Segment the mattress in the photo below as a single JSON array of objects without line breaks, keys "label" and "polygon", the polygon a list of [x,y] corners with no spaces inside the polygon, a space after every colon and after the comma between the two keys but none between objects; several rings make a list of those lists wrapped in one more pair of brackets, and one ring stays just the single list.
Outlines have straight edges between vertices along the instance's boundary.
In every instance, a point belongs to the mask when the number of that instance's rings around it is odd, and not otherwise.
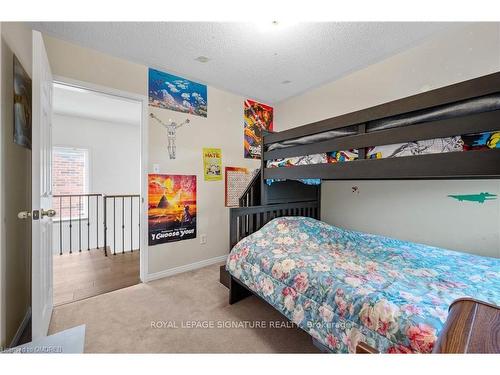
[{"label": "mattress", "polygon": [[384,353],[430,353],[447,318],[449,304],[457,298],[470,297],[500,305],[500,260],[467,254],[334,227],[315,219],[300,217],[283,217],[271,221],[258,231],[240,241],[229,254],[226,267],[231,274],[284,315],[332,351],[341,353],[354,352],[358,342],[362,341]]}]

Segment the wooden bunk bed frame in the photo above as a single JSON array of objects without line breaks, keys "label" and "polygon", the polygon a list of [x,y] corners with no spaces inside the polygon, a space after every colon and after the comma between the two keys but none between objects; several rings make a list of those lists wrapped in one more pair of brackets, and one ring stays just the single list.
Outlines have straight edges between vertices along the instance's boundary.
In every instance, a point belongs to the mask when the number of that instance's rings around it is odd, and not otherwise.
[{"label": "wooden bunk bed frame", "polygon": [[[309,186],[289,179],[317,178],[324,180],[371,180],[500,178],[500,149],[496,149],[409,156],[383,159],[365,159],[365,147],[454,136],[464,134],[500,130],[500,110],[421,123],[366,133],[366,124],[371,121],[399,115],[496,93],[500,93],[500,72],[430,91],[358,111],[276,133],[263,134],[260,182],[260,206],[230,208],[230,237],[229,250],[243,238],[255,232],[274,218],[284,216],[304,216],[320,219],[320,186]],[[347,149],[359,149],[359,159],[354,161],[273,168],[265,167],[268,160],[327,152]],[[269,151],[267,146],[276,143],[354,125],[358,125],[358,134],[302,145],[293,146]],[[244,298],[253,294],[244,284],[229,274],[221,267],[221,282],[229,288],[229,303],[233,304]],[[359,353],[373,353],[377,351],[361,341],[356,350]],[[268,186],[265,179],[286,179]]]},{"label": "wooden bunk bed frame", "polygon": [[[420,155],[381,159],[365,159],[364,147],[394,144],[398,143],[446,137],[464,134],[500,130],[500,110],[441,120],[426,122],[367,133],[366,124],[372,121],[479,97],[500,92],[500,72],[492,74],[430,91],[358,111],[276,133],[264,134],[262,145],[262,182],[266,179],[286,179],[317,178],[327,180],[408,179],[447,179],[500,178],[500,149]],[[349,149],[360,149],[359,160],[329,164],[302,165],[278,168],[266,168],[266,161],[275,159]],[[268,151],[268,145],[346,127],[358,125],[358,134],[302,145],[294,146]]]}]

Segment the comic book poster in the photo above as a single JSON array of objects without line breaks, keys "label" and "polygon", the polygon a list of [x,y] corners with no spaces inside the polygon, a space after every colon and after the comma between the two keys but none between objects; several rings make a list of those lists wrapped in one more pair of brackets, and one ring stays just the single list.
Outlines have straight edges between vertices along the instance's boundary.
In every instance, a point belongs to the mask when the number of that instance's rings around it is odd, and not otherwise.
[{"label": "comic book poster", "polygon": [[205,181],[217,181],[222,180],[222,173],[221,148],[203,148],[203,155],[204,177]]},{"label": "comic book poster", "polygon": [[262,130],[273,131],[273,108],[267,105],[251,100],[246,100],[244,103],[244,158],[260,159],[261,155],[261,144]]},{"label": "comic book poster", "polygon": [[196,175],[175,175],[149,174],[148,179],[148,242],[150,246],[164,243],[196,238]]},{"label": "comic book poster", "polygon": [[203,117],[207,117],[207,86],[199,83],[188,80],[184,78],[150,68],[149,71],[148,93],[150,106],[196,115]]}]

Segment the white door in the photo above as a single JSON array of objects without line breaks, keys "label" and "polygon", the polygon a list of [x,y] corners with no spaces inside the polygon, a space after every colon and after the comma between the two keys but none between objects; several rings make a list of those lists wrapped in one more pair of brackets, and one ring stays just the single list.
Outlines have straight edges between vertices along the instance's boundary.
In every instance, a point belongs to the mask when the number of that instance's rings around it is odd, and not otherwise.
[{"label": "white door", "polygon": [[51,127],[53,80],[41,32],[33,31],[32,48],[33,55],[32,94],[32,226],[32,336],[33,340],[47,335],[53,307],[52,251],[52,216],[56,213],[52,210],[52,194],[51,187],[52,131]]}]

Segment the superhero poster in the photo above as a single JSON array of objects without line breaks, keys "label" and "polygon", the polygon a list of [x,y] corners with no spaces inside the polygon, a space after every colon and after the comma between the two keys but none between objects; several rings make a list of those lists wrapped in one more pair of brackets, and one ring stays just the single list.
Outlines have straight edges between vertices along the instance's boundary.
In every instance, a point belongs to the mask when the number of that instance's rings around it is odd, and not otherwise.
[{"label": "superhero poster", "polygon": [[267,105],[251,100],[246,100],[244,103],[244,158],[261,159],[261,147],[262,131],[273,131],[273,108]]},{"label": "superhero poster", "polygon": [[150,246],[168,242],[172,242],[196,238],[196,175],[175,175],[149,174],[148,179],[148,243]]}]

